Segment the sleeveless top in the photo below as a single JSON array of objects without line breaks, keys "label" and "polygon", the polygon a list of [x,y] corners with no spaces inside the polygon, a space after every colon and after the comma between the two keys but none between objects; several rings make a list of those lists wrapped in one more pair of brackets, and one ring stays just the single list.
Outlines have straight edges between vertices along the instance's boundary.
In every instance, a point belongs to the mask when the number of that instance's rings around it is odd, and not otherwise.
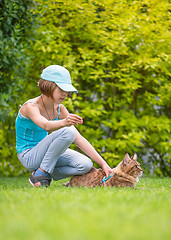
[{"label": "sleeveless top", "polygon": [[[34,123],[31,119],[23,116],[20,112],[20,109],[19,111],[16,120],[16,146],[17,152],[18,154],[24,151],[25,150],[35,147],[36,145],[48,135],[48,132]],[[59,120],[60,106],[59,104],[58,106],[58,113],[57,118],[53,119],[55,120]],[[27,103],[33,102],[34,103],[37,105],[39,105],[34,101],[27,101],[27,102],[23,104],[20,108]]]}]

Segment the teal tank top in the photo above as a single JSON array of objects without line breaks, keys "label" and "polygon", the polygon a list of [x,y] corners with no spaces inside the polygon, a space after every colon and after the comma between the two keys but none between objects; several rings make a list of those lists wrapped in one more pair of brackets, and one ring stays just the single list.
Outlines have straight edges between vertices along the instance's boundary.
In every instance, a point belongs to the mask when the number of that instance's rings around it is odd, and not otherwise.
[{"label": "teal tank top", "polygon": [[[48,132],[42,128],[38,126],[29,118],[23,116],[19,110],[16,120],[16,146],[17,152],[18,154],[24,151],[25,150],[35,147],[36,145],[48,135]],[[58,109],[58,116],[53,120],[59,120],[60,106],[59,104]],[[28,103],[27,101],[25,104]],[[36,102],[33,103],[37,104]],[[29,102],[31,102],[30,100]]]}]

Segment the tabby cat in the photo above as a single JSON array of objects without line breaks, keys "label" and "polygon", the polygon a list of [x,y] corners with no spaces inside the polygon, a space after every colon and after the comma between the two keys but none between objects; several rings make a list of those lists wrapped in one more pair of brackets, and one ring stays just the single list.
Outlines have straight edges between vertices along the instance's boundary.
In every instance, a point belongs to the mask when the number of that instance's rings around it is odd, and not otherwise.
[{"label": "tabby cat", "polygon": [[113,169],[113,174],[111,175],[107,178],[105,177],[105,173],[101,168],[97,169],[93,167],[87,174],[79,176],[73,176],[68,183],[62,184],[65,186],[70,186],[75,187],[73,186],[80,187],[94,187],[98,186],[113,187],[113,186],[120,187],[127,187],[127,186],[131,187],[135,187],[135,184],[139,181],[139,177],[141,177],[143,172],[139,162],[137,160],[137,155],[136,153],[130,158],[128,153],[126,153],[123,159],[118,165],[117,167]]}]

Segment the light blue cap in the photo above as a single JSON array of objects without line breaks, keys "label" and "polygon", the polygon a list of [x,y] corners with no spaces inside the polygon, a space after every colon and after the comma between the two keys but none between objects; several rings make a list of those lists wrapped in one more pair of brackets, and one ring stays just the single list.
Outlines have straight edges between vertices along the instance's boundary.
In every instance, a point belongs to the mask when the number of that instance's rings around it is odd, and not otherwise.
[{"label": "light blue cap", "polygon": [[69,71],[65,68],[61,66],[57,65],[51,65],[47,67],[42,71],[41,78],[45,80],[51,81],[56,83],[59,88],[60,88],[64,91],[69,92],[78,92],[75,87],[71,84],[71,77]]}]

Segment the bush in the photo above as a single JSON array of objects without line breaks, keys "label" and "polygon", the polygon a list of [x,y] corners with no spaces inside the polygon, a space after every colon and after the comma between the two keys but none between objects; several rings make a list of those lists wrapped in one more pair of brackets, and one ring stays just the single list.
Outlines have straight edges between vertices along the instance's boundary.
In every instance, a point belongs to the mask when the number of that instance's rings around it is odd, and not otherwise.
[{"label": "bush", "polygon": [[109,163],[111,166],[115,166],[122,158],[125,152],[133,153],[135,150],[143,161],[144,164],[156,173],[162,175],[170,175],[170,158],[171,154],[170,149],[170,125],[171,89],[169,68],[170,60],[169,56],[170,42],[168,37],[169,33],[169,23],[168,19],[170,14],[168,1],[159,2],[155,0],[151,1],[119,1],[116,4],[111,1],[82,1],[78,0],[69,2],[61,1],[45,1],[39,1],[42,17],[39,32],[41,37],[33,46],[34,55],[33,62],[30,69],[34,68],[35,76],[34,81],[41,69],[51,64],[59,64],[67,67],[71,73],[74,85],[80,90],[78,97],[74,94],[72,100],[68,99],[65,103],[68,107],[70,111],[80,114],[84,120],[84,125],[80,126],[79,129],[83,135],[87,138]]}]

